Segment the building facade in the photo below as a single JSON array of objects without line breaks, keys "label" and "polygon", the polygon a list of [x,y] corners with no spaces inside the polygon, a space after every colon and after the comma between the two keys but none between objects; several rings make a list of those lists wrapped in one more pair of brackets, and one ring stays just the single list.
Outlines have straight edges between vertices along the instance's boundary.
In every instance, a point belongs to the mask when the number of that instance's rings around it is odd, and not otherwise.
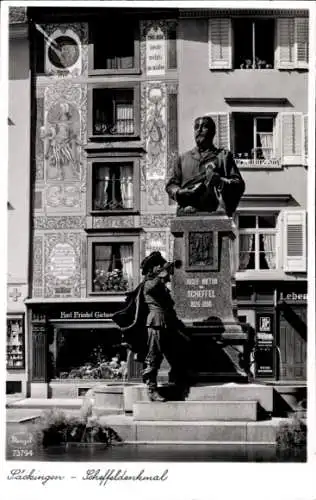
[{"label": "building facade", "polygon": [[27,376],[28,362],[26,340],[26,307],[24,301],[29,295],[29,258],[30,236],[30,207],[31,185],[30,177],[31,131],[31,86],[30,63],[30,49],[28,23],[25,9],[12,9],[10,16],[9,45],[9,81],[8,132],[9,146],[7,221],[8,236],[7,243],[8,255],[7,274],[7,392],[27,394]]},{"label": "building facade", "polygon": [[208,11],[183,11],[180,15],[178,29],[180,59],[179,70],[179,149],[181,153],[193,145],[192,122],[197,115],[210,114],[217,124],[217,145],[232,150],[246,184],[246,190],[236,215],[236,223],[239,230],[236,252],[238,258],[236,275],[238,314],[255,327],[258,343],[256,373],[258,377],[291,382],[306,379],[306,317],[307,292],[306,225],[308,134],[308,13],[303,11],[235,10]]},{"label": "building facade", "polygon": [[[235,217],[239,232],[236,249],[238,315],[256,328],[258,349],[254,369],[258,377],[289,382],[306,379],[306,295],[307,291],[306,258],[307,124],[308,43],[308,11],[210,10],[199,11],[119,9],[29,9],[28,38],[24,42],[31,54],[29,101],[32,110],[28,145],[25,149],[23,175],[29,172],[30,207],[24,215],[30,214],[31,227],[23,227],[30,240],[25,249],[25,256],[30,255],[29,288],[24,304],[26,311],[26,376],[31,397],[77,396],[97,380],[114,376],[110,366],[112,358],[125,360],[126,354],[120,344],[120,335],[110,319],[111,314],[122,307],[126,291],[136,286],[141,279],[139,265],[142,258],[152,250],[159,250],[171,260],[173,243],[169,228],[176,211],[165,191],[166,180],[176,156],[193,146],[193,120],[198,115],[211,114],[217,123],[216,145],[232,150],[248,187]],[[130,366],[132,377],[138,378],[137,364]]]}]

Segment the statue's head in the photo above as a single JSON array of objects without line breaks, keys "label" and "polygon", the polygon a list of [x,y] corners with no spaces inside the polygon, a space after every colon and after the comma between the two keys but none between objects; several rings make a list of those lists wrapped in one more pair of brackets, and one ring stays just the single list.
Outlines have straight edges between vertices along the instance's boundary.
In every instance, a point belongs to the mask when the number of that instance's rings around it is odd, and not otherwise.
[{"label": "statue's head", "polygon": [[196,143],[199,148],[204,149],[211,147],[213,144],[213,140],[216,132],[216,128],[214,120],[209,116],[203,116],[195,119],[194,124],[194,134]]}]

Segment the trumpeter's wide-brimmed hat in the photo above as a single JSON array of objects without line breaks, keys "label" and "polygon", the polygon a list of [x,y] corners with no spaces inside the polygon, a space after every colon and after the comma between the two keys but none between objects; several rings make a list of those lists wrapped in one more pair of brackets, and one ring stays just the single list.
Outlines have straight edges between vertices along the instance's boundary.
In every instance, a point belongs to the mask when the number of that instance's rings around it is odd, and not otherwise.
[{"label": "trumpeter's wide-brimmed hat", "polygon": [[152,271],[158,272],[164,269],[168,270],[172,268],[172,263],[168,262],[161,254],[159,251],[153,251],[146,257],[145,257],[141,263],[142,274],[145,275]]}]

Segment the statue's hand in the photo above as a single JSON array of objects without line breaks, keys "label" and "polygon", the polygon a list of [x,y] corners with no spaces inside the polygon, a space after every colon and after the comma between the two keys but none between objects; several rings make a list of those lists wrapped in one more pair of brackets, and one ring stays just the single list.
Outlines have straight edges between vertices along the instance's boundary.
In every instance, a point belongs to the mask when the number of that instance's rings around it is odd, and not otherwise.
[{"label": "statue's hand", "polygon": [[181,188],[177,191],[176,195],[176,199],[179,204],[179,205],[184,206],[191,205],[193,201],[194,195],[195,197],[197,193],[197,189]]},{"label": "statue's hand", "polygon": [[232,184],[232,179],[224,178],[221,179],[223,184]]},{"label": "statue's hand", "polygon": [[210,185],[217,187],[221,186],[222,184],[222,179],[220,175],[218,173],[214,172],[210,179]]}]

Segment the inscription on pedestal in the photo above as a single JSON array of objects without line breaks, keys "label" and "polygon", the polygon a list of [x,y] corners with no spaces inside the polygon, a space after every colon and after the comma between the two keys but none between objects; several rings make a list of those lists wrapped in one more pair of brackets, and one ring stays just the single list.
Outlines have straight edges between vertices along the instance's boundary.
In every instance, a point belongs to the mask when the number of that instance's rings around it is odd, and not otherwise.
[{"label": "inscription on pedestal", "polygon": [[175,236],[174,245],[174,260],[184,264],[176,269],[172,278],[172,289],[177,313],[181,319],[187,322],[198,322],[216,318],[221,321],[231,319],[233,315],[232,308],[232,276],[230,264],[230,241],[234,236],[232,230],[232,222],[223,216],[195,217],[179,217],[172,220],[171,231]]},{"label": "inscription on pedestal", "polygon": [[213,305],[213,301],[217,298],[218,280],[217,278],[210,278],[205,277],[201,278],[186,278],[186,296],[189,301],[189,307],[194,308],[211,308]]}]

